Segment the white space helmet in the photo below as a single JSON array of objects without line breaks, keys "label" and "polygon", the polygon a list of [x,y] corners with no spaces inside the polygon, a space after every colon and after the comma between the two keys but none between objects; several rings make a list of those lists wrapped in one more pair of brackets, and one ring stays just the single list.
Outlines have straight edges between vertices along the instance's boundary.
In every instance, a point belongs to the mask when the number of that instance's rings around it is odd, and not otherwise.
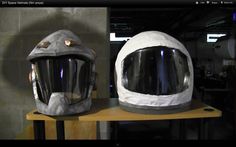
[{"label": "white space helmet", "polygon": [[189,106],[192,98],[193,84],[193,68],[190,56],[184,45],[174,38],[164,33],[156,31],[146,31],[148,32],[143,32],[136,35],[126,42],[118,54],[115,65],[116,83],[120,106],[127,111],[142,113],[172,113],[186,110]]}]

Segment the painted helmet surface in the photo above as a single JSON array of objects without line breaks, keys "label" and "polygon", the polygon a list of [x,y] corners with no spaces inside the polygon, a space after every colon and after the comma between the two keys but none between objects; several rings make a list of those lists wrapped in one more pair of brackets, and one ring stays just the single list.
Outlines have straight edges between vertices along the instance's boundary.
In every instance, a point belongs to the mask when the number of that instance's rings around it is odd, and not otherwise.
[{"label": "painted helmet surface", "polygon": [[143,32],[136,35],[126,42],[118,54],[115,65],[116,83],[120,106],[127,111],[142,113],[172,113],[186,110],[189,106],[192,98],[193,84],[193,68],[190,56],[184,45],[174,38],[169,35],[168,34],[156,31],[146,31],[148,32]]},{"label": "painted helmet surface", "polygon": [[32,64],[32,74],[33,91],[36,103],[37,109],[39,112],[47,115],[51,115],[55,116],[60,115],[67,115],[79,113],[84,112],[90,110],[91,102],[90,96],[95,80],[95,52],[91,49],[87,48],[81,44],[80,40],[75,34],[68,30],[60,30],[51,34],[42,40],[32,51],[27,58]]}]

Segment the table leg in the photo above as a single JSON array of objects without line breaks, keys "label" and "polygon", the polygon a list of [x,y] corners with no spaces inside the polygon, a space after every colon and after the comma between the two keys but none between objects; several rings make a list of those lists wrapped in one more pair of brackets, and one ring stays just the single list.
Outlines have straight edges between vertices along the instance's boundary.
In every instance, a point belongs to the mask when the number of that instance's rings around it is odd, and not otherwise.
[{"label": "table leg", "polygon": [[198,130],[198,140],[202,140],[204,136],[203,135],[203,122],[204,124],[203,119],[199,119]]},{"label": "table leg", "polygon": [[33,122],[34,132],[34,136],[35,140],[45,140],[45,121],[34,120]]},{"label": "table leg", "polygon": [[200,140],[204,140],[208,139],[209,135],[208,120],[206,118],[202,118],[199,120],[199,124],[198,139]]},{"label": "table leg", "polygon": [[119,125],[117,121],[111,121],[111,126],[112,130],[111,139],[116,140],[118,139],[118,129]]},{"label": "table leg", "polygon": [[57,135],[57,139],[60,140],[65,140],[65,136],[64,125],[64,121],[56,121],[56,125]]},{"label": "table leg", "polygon": [[169,130],[170,134],[169,132],[169,137],[172,141],[173,137],[173,134],[172,136],[173,130],[173,120],[169,120]]},{"label": "table leg", "polygon": [[96,138],[97,140],[101,139],[100,132],[100,122],[98,121],[96,121]]},{"label": "table leg", "polygon": [[181,140],[185,140],[186,138],[186,124],[185,126],[186,122],[183,118],[182,120],[179,121],[179,139]]}]

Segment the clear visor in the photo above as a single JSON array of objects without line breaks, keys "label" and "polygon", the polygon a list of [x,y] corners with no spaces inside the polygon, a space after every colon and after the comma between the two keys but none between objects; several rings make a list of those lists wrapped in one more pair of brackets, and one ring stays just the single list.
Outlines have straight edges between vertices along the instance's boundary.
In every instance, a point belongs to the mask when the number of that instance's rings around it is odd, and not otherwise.
[{"label": "clear visor", "polygon": [[46,104],[48,104],[51,94],[55,92],[62,92],[67,100],[71,104],[76,103],[88,97],[88,95],[90,84],[92,68],[92,63],[88,60],[81,59],[76,57],[68,57],[64,56],[66,57],[48,58],[43,58],[37,59],[34,63],[36,78],[37,89],[39,97],[40,100]]},{"label": "clear visor", "polygon": [[123,61],[122,83],[125,88],[131,91],[144,94],[157,95],[168,95],[180,93],[186,89],[190,86],[190,73],[189,69],[187,56],[177,49],[170,48],[161,46],[155,47],[150,47],[138,50],[132,53],[126,57]]}]

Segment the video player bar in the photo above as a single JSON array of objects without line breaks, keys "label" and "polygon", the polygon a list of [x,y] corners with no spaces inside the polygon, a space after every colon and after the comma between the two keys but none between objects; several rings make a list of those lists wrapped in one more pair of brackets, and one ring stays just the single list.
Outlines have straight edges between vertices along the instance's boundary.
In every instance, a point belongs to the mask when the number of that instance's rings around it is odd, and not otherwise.
[{"label": "video player bar", "polygon": [[164,6],[189,5],[214,6],[214,5],[221,6],[235,6],[236,4],[236,0],[0,0],[0,6],[3,7],[14,7],[19,6],[34,7],[57,6],[61,6],[66,7],[66,6],[70,7],[89,6],[140,6]]}]

